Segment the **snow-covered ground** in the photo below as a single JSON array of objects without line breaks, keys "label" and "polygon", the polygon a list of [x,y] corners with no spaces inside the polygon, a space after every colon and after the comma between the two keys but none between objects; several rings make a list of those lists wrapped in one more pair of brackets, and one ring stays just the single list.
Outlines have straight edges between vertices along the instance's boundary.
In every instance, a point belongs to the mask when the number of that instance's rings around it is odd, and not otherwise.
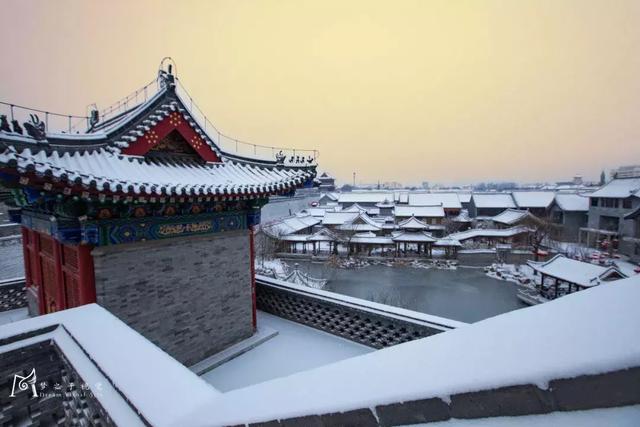
[{"label": "snow-covered ground", "polygon": [[18,309],[0,312],[0,325],[2,325],[25,319],[29,317],[27,307]]},{"label": "snow-covered ground", "polygon": [[374,351],[374,349],[353,342],[318,330],[259,311],[258,316],[258,325],[266,325],[278,331],[278,335],[244,354],[206,373],[201,377],[221,391],[232,390],[314,368]]},{"label": "snow-covered ground", "polygon": [[605,427],[637,427],[640,423],[640,405],[635,405],[624,407],[565,412],[556,412],[548,414],[533,415],[516,417],[500,417],[468,420],[454,419],[448,421],[414,425],[409,427]]},{"label": "snow-covered ground", "polygon": [[11,239],[0,244],[0,280],[16,278],[16,277],[24,277],[23,253],[22,244],[20,239]]}]

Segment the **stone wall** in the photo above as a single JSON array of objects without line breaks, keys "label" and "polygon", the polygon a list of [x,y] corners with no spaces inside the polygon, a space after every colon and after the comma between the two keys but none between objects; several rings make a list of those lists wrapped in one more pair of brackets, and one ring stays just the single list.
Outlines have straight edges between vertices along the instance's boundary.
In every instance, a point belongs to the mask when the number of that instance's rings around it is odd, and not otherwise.
[{"label": "stone wall", "polygon": [[258,309],[359,343],[375,348],[382,348],[414,340],[452,329],[452,327],[444,324],[431,324],[420,319],[399,315],[390,306],[388,312],[365,306],[359,306],[348,299],[337,294],[332,298],[320,296],[311,290],[306,292],[261,276],[256,279]]},{"label": "stone wall", "polygon": [[198,237],[177,238],[163,241],[152,241],[102,247],[93,250],[97,302],[182,363],[188,366],[196,363],[253,334],[250,265],[250,243],[247,229]]}]

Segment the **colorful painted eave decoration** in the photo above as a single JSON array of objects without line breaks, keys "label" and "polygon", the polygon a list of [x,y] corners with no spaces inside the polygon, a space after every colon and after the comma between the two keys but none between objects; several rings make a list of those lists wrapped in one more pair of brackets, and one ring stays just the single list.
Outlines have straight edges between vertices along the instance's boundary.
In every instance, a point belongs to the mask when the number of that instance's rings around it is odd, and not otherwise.
[{"label": "colorful painted eave decoration", "polygon": [[111,245],[189,236],[210,234],[228,231],[248,229],[248,217],[245,211],[200,215],[191,215],[167,218],[121,219],[113,220],[87,221],[81,222],[82,238],[82,243],[97,246]]},{"label": "colorful painted eave decoration", "polygon": [[181,135],[198,154],[204,160],[208,162],[221,162],[220,158],[202,138],[190,125],[180,112],[173,110],[169,115],[152,127],[134,142],[130,144],[127,148],[123,149],[122,153],[128,155],[143,156],[171,132],[175,130]]}]

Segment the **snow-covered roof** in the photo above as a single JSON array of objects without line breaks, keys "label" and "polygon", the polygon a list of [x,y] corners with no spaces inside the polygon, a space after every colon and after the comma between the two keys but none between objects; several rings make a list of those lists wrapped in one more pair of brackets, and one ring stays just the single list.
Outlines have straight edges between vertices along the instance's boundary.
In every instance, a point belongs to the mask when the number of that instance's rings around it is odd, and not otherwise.
[{"label": "snow-covered roof", "polygon": [[458,195],[458,197],[461,203],[468,203],[471,201],[472,193],[459,192]]},{"label": "snow-covered roof", "polygon": [[394,244],[393,240],[389,237],[383,236],[376,236],[373,232],[367,231],[369,232],[363,232],[354,234],[349,240],[350,243],[379,244],[382,245],[389,245]]},{"label": "snow-covered roof", "polygon": [[348,207],[349,208],[342,209],[342,212],[365,212],[368,210],[357,203],[354,203],[354,204]]},{"label": "snow-covered roof", "polygon": [[99,191],[120,192],[135,195],[204,195],[208,196],[223,195],[242,195],[254,193],[272,193],[296,187],[312,176],[308,171],[254,166],[233,162],[207,164],[191,161],[152,159],[143,160],[115,154],[102,149],[91,152],[76,151],[72,153],[54,151],[48,154],[43,150],[32,150],[27,148],[19,152],[13,145],[0,152],[0,166],[15,168],[21,173],[33,171],[41,176],[50,176],[58,180],[67,181],[71,184],[81,184],[87,188],[95,188]]},{"label": "snow-covered roof", "polygon": [[338,201],[338,194],[331,192],[327,193],[322,193],[319,199],[327,198],[333,201]]},{"label": "snow-covered roof", "polygon": [[[528,384],[546,385],[556,379],[602,374],[637,367],[640,359],[640,342],[636,325],[640,324],[640,311],[637,306],[640,296],[640,276],[615,282],[613,286],[601,286],[568,295],[547,303],[513,311],[444,333],[387,348],[310,370],[224,393],[216,401],[199,403],[199,408],[182,418],[180,425],[232,425],[261,422],[309,415],[342,412],[399,402],[406,402],[439,397],[446,399],[454,394]],[[302,389],[305,399],[299,398]]]},{"label": "snow-covered roof", "polygon": [[422,231],[408,231],[404,230],[402,231],[393,233],[392,237],[393,241],[400,242],[416,242],[420,243],[425,242],[435,242],[436,240],[432,235],[426,232]]},{"label": "snow-covered roof", "polygon": [[614,198],[626,198],[632,196],[640,197],[640,178],[617,178],[619,179],[614,179],[593,193],[589,194],[589,197]]},{"label": "snow-covered roof", "polygon": [[575,211],[584,212],[588,211],[589,207],[589,197],[578,194],[570,193],[557,193],[555,196],[555,202],[560,209],[564,211]]},{"label": "snow-covered roof", "polygon": [[495,193],[479,194],[473,193],[472,198],[473,202],[477,208],[517,208],[511,194],[505,193]]},{"label": "snow-covered roof", "polygon": [[403,205],[396,205],[394,208],[394,215],[397,217],[444,217],[445,213],[442,206],[425,206]]},{"label": "snow-covered roof", "polygon": [[296,233],[307,228],[311,227],[320,223],[320,219],[310,215],[296,215],[284,218],[278,221],[264,225],[263,230],[268,234],[274,237],[279,237]]},{"label": "snow-covered roof", "polygon": [[383,201],[386,199],[391,197],[391,192],[371,191],[353,191],[351,192],[347,192],[339,193],[338,198],[338,202],[342,204],[349,203],[378,203]]},{"label": "snow-covered roof", "polygon": [[393,199],[396,203],[407,204],[409,203],[409,192],[407,191],[394,191],[393,194]]},{"label": "snow-covered roof", "polygon": [[413,216],[411,216],[411,217],[398,223],[398,228],[403,229],[407,229],[424,230],[428,228],[427,224],[417,219]]},{"label": "snow-covered roof", "polygon": [[623,277],[627,277],[622,272],[615,267],[606,267],[576,260],[558,254],[546,262],[541,263],[529,262],[528,264],[535,270],[543,274],[575,284],[585,287],[590,287],[598,285],[612,276],[616,274]]},{"label": "snow-covered roof", "polygon": [[360,206],[358,203],[354,203],[354,204],[342,210],[342,212],[364,212],[368,214],[369,215],[377,215],[380,213],[380,209],[378,207],[374,207],[368,208]]},{"label": "snow-covered roof", "polygon": [[333,208],[325,209],[327,208],[322,207],[319,207],[315,208],[306,208],[299,212],[301,213],[305,213],[315,217],[321,218],[324,217],[327,211],[333,211]]},{"label": "snow-covered roof", "polygon": [[452,221],[457,222],[463,223],[467,223],[472,222],[472,220],[469,215],[468,210],[464,209],[462,209],[459,214],[452,218]]},{"label": "snow-covered roof", "polygon": [[322,219],[322,225],[340,225],[351,221],[358,216],[359,212],[351,212],[339,211],[335,212],[327,211]]},{"label": "snow-covered roof", "polygon": [[279,237],[280,240],[290,242],[307,242],[310,236],[309,234],[288,234],[290,235],[286,235]]},{"label": "snow-covered roof", "polygon": [[341,239],[337,234],[330,230],[324,227],[322,227],[317,231],[309,236],[307,239],[309,241],[336,241]]},{"label": "snow-covered roof", "polygon": [[368,215],[364,212],[360,212],[356,217],[349,221],[342,224],[337,227],[338,229],[348,231],[376,231],[381,230],[383,224],[379,222],[374,220]]},{"label": "snow-covered roof", "polygon": [[491,218],[493,222],[507,225],[511,225],[515,224],[531,215],[528,211],[512,209],[508,209],[495,216]]},{"label": "snow-covered roof", "polygon": [[409,205],[435,206],[440,205],[446,209],[461,209],[461,202],[457,193],[439,193],[417,192],[411,192],[409,195]]},{"label": "snow-covered roof", "polygon": [[381,208],[390,208],[394,207],[393,199],[386,199],[381,202],[377,203],[376,202],[376,207]]},{"label": "snow-covered roof", "polygon": [[555,193],[551,191],[515,191],[511,193],[516,204],[520,208],[548,208],[553,202]]},{"label": "snow-covered roof", "polygon": [[526,233],[531,231],[528,227],[518,226],[505,229],[472,229],[451,234],[447,237],[461,241],[473,238],[482,237],[511,237],[519,234]]}]

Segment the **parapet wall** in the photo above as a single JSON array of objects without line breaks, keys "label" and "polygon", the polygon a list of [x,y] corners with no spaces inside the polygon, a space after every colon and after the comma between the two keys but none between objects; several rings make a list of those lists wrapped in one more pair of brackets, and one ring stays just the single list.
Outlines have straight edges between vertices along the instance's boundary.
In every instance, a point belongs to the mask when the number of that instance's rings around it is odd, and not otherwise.
[{"label": "parapet wall", "polygon": [[263,276],[256,276],[258,309],[368,346],[375,348],[382,348],[429,336],[464,325],[464,323],[374,303],[333,293],[300,286]]},{"label": "parapet wall", "polygon": [[0,281],[0,312],[12,310],[25,307],[27,306],[27,302],[25,288],[25,282],[23,277],[18,279],[15,279]]},{"label": "parapet wall", "polygon": [[272,427],[281,426],[293,427],[349,425],[366,427],[371,426],[394,426],[420,424],[454,419],[472,419],[543,414],[559,411],[574,411],[635,405],[640,403],[640,367],[636,367],[597,375],[585,375],[572,378],[561,378],[551,381],[548,389],[542,389],[532,384],[517,385],[450,395],[449,402],[437,397],[418,400],[393,403],[338,413],[330,413],[270,421],[265,423],[247,424],[251,427],[266,426]]},{"label": "parapet wall", "polygon": [[[0,414],[0,425],[77,425],[106,427],[115,425],[106,411],[75,369],[52,338],[6,352],[0,353],[0,401],[2,410]],[[35,392],[30,386],[22,390],[14,380],[14,375],[28,376],[34,368]],[[51,332],[52,327],[35,332],[44,334]],[[15,337],[16,341],[25,337]]]}]

